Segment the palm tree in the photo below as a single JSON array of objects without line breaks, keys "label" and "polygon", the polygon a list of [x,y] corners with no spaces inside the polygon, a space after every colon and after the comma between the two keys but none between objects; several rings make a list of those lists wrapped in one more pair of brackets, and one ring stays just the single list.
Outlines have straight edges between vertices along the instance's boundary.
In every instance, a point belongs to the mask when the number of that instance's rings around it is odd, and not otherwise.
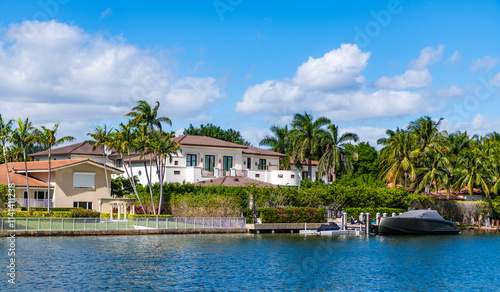
[{"label": "palm tree", "polygon": [[398,129],[389,133],[393,135],[391,136],[385,141],[386,145],[381,151],[380,154],[381,159],[380,164],[383,168],[381,176],[382,181],[393,183],[393,186],[396,186],[398,180],[402,179],[404,183],[404,187],[407,187],[408,179],[413,180],[417,177],[417,172],[414,164],[414,160],[417,154],[413,147],[415,144],[410,132],[404,130]]},{"label": "palm tree", "polygon": [[75,138],[71,136],[65,136],[58,139],[56,137],[58,129],[60,123],[56,123],[52,129],[46,128],[45,126],[41,126],[42,130],[40,134],[37,138],[37,142],[41,144],[48,149],[48,171],[47,204],[47,213],[50,213],[50,197],[51,191],[50,193],[51,173],[51,149],[56,146],[60,145],[67,142],[73,141]]},{"label": "palm tree", "polygon": [[132,127],[130,123],[125,124],[121,123],[119,124],[120,129],[113,133],[112,138],[111,147],[115,148],[120,154],[122,161],[124,161],[124,155],[126,155],[129,163],[130,173],[126,163],[123,163],[123,165],[134,192],[135,195],[141,206],[142,210],[145,210],[144,206],[138,194],[137,189],[136,183],[134,178],[133,169],[131,161],[131,150],[134,146],[134,141],[136,137],[136,133],[134,132]]},{"label": "palm tree", "polygon": [[2,145],[3,150],[3,154],[5,162],[6,170],[8,185],[10,185],[10,178],[8,166],[8,157],[6,151],[6,147],[7,141],[8,141],[12,130],[11,127],[13,120],[5,121],[2,118],[1,113],[0,115],[0,141]]},{"label": "palm tree", "polygon": [[324,117],[321,117],[314,121],[313,116],[306,112],[303,114],[295,114],[292,124],[292,129],[290,132],[293,150],[293,157],[295,162],[307,160],[308,162],[308,174],[310,179],[312,176],[312,158],[317,152],[320,138],[326,134],[326,131],[322,127],[329,124],[330,120]]},{"label": "palm tree", "polygon": [[93,133],[86,134],[94,140],[88,140],[84,142],[93,145],[93,151],[98,147],[102,147],[103,159],[103,163],[105,172],[106,184],[108,191],[109,196],[111,197],[111,190],[109,184],[109,180],[107,174],[107,150],[111,141],[111,137],[112,127],[108,132],[106,124],[104,127],[98,126],[95,129]]},{"label": "palm tree", "polygon": [[32,124],[27,117],[24,121],[17,119],[17,127],[12,133],[10,138],[12,143],[16,144],[20,148],[23,150],[23,158],[25,166],[25,171],[27,189],[28,199],[27,206],[30,211],[30,194],[28,176],[27,159],[27,155],[26,150],[29,146],[34,144],[36,142],[36,138],[39,131],[32,125]]},{"label": "palm tree", "polygon": [[132,108],[132,111],[126,114],[125,117],[132,117],[131,123],[136,126],[144,126],[143,129],[146,134],[150,133],[156,128],[162,130],[162,123],[166,123],[172,127],[172,121],[167,117],[158,117],[158,111],[160,104],[157,100],[156,105],[153,109],[147,101],[143,100],[139,100],[134,108]]},{"label": "palm tree", "polygon": [[417,189],[418,192],[425,187],[425,193],[429,195],[431,187],[434,186],[434,191],[436,192],[445,187],[449,196],[449,179],[452,172],[452,168],[450,163],[447,157],[441,153],[434,150],[430,150],[425,152],[426,158],[426,162],[425,160],[426,167],[422,168],[423,176]]},{"label": "palm tree", "polygon": [[334,124],[329,124],[327,127],[327,134],[322,138],[321,143],[324,149],[322,157],[320,158],[318,168],[320,172],[320,175],[331,174],[333,178],[332,181],[336,181],[337,171],[346,171],[344,170],[352,171],[352,163],[345,150],[346,146],[350,144],[351,141],[356,142],[358,141],[358,134],[347,132],[339,136],[338,127]]},{"label": "palm tree", "polygon": [[459,166],[457,169],[457,179],[454,185],[455,191],[460,192],[466,185],[469,193],[473,199],[472,195],[474,186],[480,187],[485,194],[489,197],[490,191],[488,182],[491,174],[488,168],[488,159],[477,149],[473,149],[475,150],[465,152],[458,160]]},{"label": "palm tree", "polygon": [[280,169],[286,170],[290,170],[290,159],[289,155],[290,151],[290,143],[288,127],[286,125],[282,127],[274,125],[270,129],[273,135],[267,135],[260,141],[259,146],[269,146],[272,151],[285,154],[287,156],[280,159]]},{"label": "palm tree", "polygon": [[414,136],[415,134],[416,141],[419,146],[421,151],[425,149],[431,148],[435,148],[439,147],[440,138],[439,131],[439,127],[443,119],[442,117],[436,122],[431,119],[430,116],[425,116],[409,123],[408,129]]},{"label": "palm tree", "polygon": [[7,156],[10,161],[15,162],[19,162],[23,161],[23,151],[19,146],[15,145],[11,145],[11,146],[7,148]]}]

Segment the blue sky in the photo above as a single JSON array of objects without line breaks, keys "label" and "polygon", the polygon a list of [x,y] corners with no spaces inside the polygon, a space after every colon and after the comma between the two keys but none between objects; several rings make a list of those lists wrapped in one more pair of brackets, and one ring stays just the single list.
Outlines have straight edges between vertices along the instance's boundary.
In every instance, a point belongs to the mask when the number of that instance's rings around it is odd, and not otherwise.
[{"label": "blue sky", "polygon": [[458,129],[480,134],[500,130],[500,119],[496,116],[500,105],[500,50],[499,27],[500,3],[495,1],[261,1],[234,0],[188,1],[104,1],[43,0],[39,1],[2,1],[0,7],[0,111],[4,118],[29,117],[38,126],[61,122],[60,135],[72,135],[81,140],[98,125],[116,126],[138,99],[161,102],[161,114],[173,118],[173,131],[179,133],[190,124],[213,123],[222,127],[240,130],[255,146],[274,124],[285,125],[296,112],[312,112],[315,117],[327,116],[342,129],[358,133],[362,139],[373,144],[388,128],[404,127],[411,121],[423,115],[446,118],[442,128],[452,132]]}]

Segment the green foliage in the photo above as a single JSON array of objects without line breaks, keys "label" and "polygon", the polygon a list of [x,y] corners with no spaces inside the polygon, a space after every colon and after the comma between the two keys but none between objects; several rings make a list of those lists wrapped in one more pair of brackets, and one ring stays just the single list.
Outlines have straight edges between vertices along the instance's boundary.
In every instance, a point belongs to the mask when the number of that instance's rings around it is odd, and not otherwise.
[{"label": "green foliage", "polygon": [[[134,193],[130,180],[120,176],[116,178],[111,180],[111,192],[112,196],[116,197],[121,198],[127,195],[133,194]],[[137,183],[138,181],[137,176],[133,176]]]},{"label": "green foliage", "polygon": [[366,142],[362,142],[353,147],[352,151],[349,153],[352,158],[353,164],[353,175],[357,176],[365,175],[377,178],[379,173],[378,163],[379,163],[377,150]]},{"label": "green foliage", "polygon": [[76,208],[70,211],[72,219],[73,218],[97,218],[99,217],[99,213],[89,209]]},{"label": "green foliage", "polygon": [[238,144],[245,145],[250,145],[250,142],[246,141],[242,136],[240,132],[232,129],[224,130],[219,127],[210,123],[205,125],[201,124],[199,128],[195,128],[191,123],[188,128],[184,129],[184,135],[194,135],[205,136],[214,138]]},{"label": "green foliage", "polygon": [[[59,207],[55,208],[50,208],[51,212],[56,211],[70,211],[76,208],[72,207],[67,207],[65,208]],[[44,207],[31,207],[30,210],[39,211],[45,211],[48,209]],[[22,206],[21,211],[27,211],[27,207],[23,207]]]},{"label": "green foliage", "polygon": [[[38,217],[65,218],[71,218],[72,216],[70,211],[63,211],[51,212],[50,215],[46,212],[42,211],[37,211],[31,210],[29,211],[19,211],[13,212],[13,217]],[[10,216],[9,212],[5,211],[4,212],[0,212],[0,217],[10,217]]]},{"label": "green foliage", "polygon": [[274,208],[271,207],[267,208],[259,208],[260,215],[263,223],[326,223],[326,210],[322,209],[312,208],[299,207],[281,208]]}]

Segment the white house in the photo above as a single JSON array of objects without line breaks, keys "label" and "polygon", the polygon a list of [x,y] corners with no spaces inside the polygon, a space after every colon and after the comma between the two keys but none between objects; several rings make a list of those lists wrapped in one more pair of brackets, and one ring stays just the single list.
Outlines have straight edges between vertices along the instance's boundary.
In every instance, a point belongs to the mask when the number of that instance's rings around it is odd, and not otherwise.
[{"label": "white house", "polygon": [[[286,156],[283,154],[251,146],[241,145],[205,136],[183,135],[172,139],[179,144],[182,150],[177,152],[167,164],[165,178],[165,182],[193,183],[225,176],[245,177],[276,185],[291,186],[299,186],[303,174],[298,170],[279,170],[279,159]],[[108,150],[107,164],[125,171],[125,167],[134,175],[138,176],[141,184],[146,185],[147,181],[146,172],[151,175],[153,184],[159,181],[152,156],[142,157],[138,154],[134,154],[129,157],[123,158],[112,149]],[[89,144],[79,143],[51,150],[52,159],[91,158],[97,161],[102,161],[102,148],[93,149]],[[48,150],[30,155],[36,160],[48,160]]]}]

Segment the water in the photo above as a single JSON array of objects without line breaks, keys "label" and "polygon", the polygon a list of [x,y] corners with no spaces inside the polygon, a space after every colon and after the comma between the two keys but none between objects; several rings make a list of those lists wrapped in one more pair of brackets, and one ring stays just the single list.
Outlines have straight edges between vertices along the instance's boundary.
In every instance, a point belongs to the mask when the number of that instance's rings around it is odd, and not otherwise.
[{"label": "water", "polygon": [[[466,231],[462,235],[452,236],[342,237],[330,237],[291,235],[262,235],[240,234],[218,235],[175,235],[125,236],[16,238],[16,285],[8,285],[6,273],[2,273],[0,291],[27,291],[226,291],[398,291],[402,290],[425,291],[500,291],[500,235],[496,233],[481,233]],[[6,238],[0,241],[2,253],[0,259],[3,267],[8,263]]]}]

